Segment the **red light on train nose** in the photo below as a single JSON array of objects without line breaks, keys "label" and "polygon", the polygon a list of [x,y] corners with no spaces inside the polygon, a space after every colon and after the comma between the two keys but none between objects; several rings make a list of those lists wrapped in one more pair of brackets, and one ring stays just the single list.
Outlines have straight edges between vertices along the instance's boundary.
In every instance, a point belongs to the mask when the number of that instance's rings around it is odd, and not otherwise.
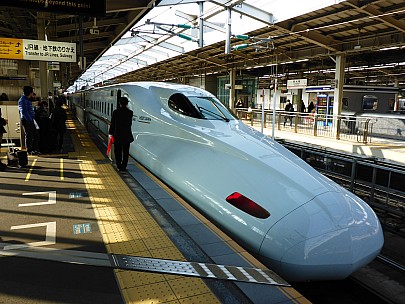
[{"label": "red light on train nose", "polygon": [[241,194],[237,192],[232,193],[234,194],[229,195],[226,199],[227,202],[241,210],[249,214],[258,218],[264,219],[269,217],[270,213],[262,207],[253,201]]}]

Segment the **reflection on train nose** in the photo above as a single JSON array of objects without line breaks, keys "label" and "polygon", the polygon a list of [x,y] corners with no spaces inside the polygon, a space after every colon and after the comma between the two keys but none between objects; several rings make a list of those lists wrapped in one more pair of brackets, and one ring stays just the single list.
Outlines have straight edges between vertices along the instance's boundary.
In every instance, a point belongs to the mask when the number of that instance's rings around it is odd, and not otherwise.
[{"label": "reflection on train nose", "polygon": [[[318,196],[314,199],[292,212],[276,224],[268,233],[260,251],[260,256],[270,256],[268,261],[272,268],[287,280],[296,281],[340,279],[345,278],[358,269],[371,261],[377,256],[383,245],[383,236],[380,224],[373,210],[360,199],[347,192],[338,193],[334,192],[329,192]],[[271,236],[278,234],[282,237],[275,239]],[[278,262],[273,265],[274,260]]]}]

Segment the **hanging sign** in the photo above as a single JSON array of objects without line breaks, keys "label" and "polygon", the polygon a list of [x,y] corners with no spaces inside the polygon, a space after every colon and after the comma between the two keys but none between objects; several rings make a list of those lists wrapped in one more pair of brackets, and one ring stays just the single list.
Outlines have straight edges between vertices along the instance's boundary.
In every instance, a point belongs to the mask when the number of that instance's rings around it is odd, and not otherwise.
[{"label": "hanging sign", "polygon": [[7,38],[0,38],[0,59],[7,59],[34,60],[42,61],[61,62],[76,62],[76,43],[69,43],[49,41],[21,39]]},{"label": "hanging sign", "polygon": [[291,80],[287,80],[287,89],[302,89],[306,87],[307,85],[307,79],[293,79]]},{"label": "hanging sign", "polygon": [[77,15],[96,16],[106,16],[106,0],[1,0],[0,5],[1,6],[17,7],[27,9],[52,12],[57,12],[61,13]]},{"label": "hanging sign", "polygon": [[0,58],[3,59],[23,59],[23,48],[22,39],[4,38],[0,38]]}]

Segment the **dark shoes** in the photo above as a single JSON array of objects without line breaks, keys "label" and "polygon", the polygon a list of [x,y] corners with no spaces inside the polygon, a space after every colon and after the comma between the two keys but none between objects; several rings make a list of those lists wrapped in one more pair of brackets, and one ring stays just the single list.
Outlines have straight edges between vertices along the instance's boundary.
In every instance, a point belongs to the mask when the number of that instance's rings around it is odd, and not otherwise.
[{"label": "dark shoes", "polygon": [[35,150],[36,151],[31,151],[27,153],[30,155],[40,155],[41,153],[40,152]]}]

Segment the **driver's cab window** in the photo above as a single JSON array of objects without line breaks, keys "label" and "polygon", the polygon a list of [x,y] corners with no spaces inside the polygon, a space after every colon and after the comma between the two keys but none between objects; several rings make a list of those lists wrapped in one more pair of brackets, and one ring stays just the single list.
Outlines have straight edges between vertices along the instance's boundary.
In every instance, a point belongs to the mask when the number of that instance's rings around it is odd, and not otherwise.
[{"label": "driver's cab window", "polygon": [[196,109],[190,102],[187,97],[179,93],[175,93],[177,94],[174,94],[169,98],[168,103],[169,107],[175,111],[184,115],[193,117],[198,118],[200,118],[200,116]]}]

